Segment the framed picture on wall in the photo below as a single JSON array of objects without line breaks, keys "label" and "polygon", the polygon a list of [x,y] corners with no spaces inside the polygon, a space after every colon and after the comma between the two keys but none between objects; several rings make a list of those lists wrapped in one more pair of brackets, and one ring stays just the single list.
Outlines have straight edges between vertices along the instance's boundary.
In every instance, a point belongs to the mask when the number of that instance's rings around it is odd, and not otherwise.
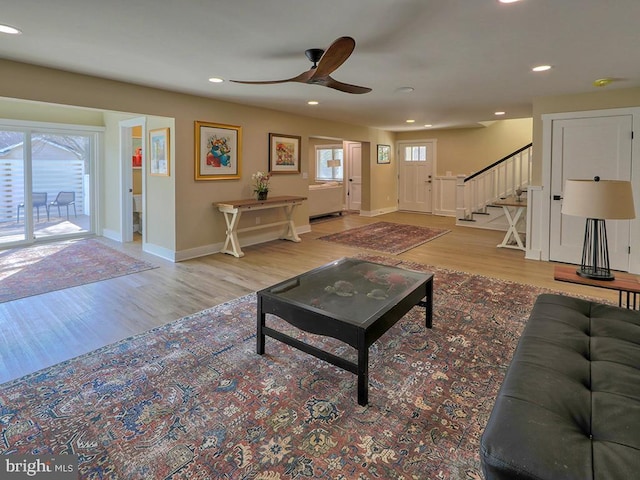
[{"label": "framed picture on wall", "polygon": [[283,173],[300,173],[301,169],[300,162],[300,157],[301,137],[299,136],[269,133],[269,171],[274,174]]},{"label": "framed picture on wall", "polygon": [[377,144],[377,164],[387,164],[391,163],[391,149],[390,145]]},{"label": "framed picture on wall", "polygon": [[195,180],[214,180],[237,179],[241,178],[242,132],[242,128],[238,126],[219,124],[207,122],[195,121]]},{"label": "framed picture on wall", "polygon": [[150,174],[152,175],[165,176],[170,176],[170,145],[169,128],[161,128],[157,129],[149,130],[149,144]]}]

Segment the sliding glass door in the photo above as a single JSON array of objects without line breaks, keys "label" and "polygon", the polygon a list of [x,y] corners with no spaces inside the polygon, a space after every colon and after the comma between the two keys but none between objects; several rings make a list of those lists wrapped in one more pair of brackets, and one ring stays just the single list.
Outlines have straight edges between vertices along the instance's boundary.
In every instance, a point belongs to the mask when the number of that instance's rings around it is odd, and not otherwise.
[{"label": "sliding glass door", "polygon": [[97,133],[49,128],[26,128],[22,131],[0,130],[0,194],[2,201],[0,208],[0,247],[36,242],[40,240],[85,235],[94,232],[92,210],[92,177],[91,173],[96,151]]}]

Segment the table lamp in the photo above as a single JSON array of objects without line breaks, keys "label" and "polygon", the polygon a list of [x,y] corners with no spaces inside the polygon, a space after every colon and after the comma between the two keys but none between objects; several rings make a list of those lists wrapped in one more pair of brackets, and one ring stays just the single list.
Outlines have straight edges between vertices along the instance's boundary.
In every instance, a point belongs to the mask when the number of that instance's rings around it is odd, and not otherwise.
[{"label": "table lamp", "polygon": [[614,276],[610,269],[605,219],[635,219],[635,213],[631,182],[615,180],[602,180],[597,176],[592,180],[575,180],[571,179],[566,181],[563,194],[562,214],[587,218],[586,222],[581,264],[576,273],[582,277],[600,280],[613,280]]}]

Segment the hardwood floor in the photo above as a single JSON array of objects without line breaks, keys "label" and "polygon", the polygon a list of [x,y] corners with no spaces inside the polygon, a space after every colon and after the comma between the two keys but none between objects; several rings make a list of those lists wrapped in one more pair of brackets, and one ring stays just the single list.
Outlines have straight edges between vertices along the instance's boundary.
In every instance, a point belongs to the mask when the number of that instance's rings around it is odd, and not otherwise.
[{"label": "hardwood floor", "polygon": [[252,292],[344,256],[353,256],[362,250],[318,240],[321,236],[370,223],[385,221],[451,229],[451,233],[399,255],[402,259],[595,297],[617,301],[616,293],[596,288],[553,281],[553,263],[525,260],[523,251],[495,248],[505,233],[457,226],[454,218],[397,212],[372,218],[350,215],[312,225],[312,232],[301,235],[301,244],[279,240],[243,248],[245,256],[239,259],[225,254],[216,254],[175,264],[143,253],[139,242],[122,245],[102,238],[105,243],[130,255],[147,260],[160,267],[139,273],[0,304],[0,383],[10,380],[182,317]]}]

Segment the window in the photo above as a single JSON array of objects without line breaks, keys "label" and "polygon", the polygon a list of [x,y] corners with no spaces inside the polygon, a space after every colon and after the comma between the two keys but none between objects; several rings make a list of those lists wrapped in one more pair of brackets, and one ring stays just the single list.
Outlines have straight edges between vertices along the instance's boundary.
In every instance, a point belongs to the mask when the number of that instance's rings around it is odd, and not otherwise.
[{"label": "window", "polygon": [[343,150],[342,145],[325,145],[321,146],[316,146],[316,181],[343,181],[343,171],[344,166],[343,157]]},{"label": "window", "polygon": [[406,146],[405,149],[404,161],[409,162],[425,162],[427,159],[427,146]]}]

